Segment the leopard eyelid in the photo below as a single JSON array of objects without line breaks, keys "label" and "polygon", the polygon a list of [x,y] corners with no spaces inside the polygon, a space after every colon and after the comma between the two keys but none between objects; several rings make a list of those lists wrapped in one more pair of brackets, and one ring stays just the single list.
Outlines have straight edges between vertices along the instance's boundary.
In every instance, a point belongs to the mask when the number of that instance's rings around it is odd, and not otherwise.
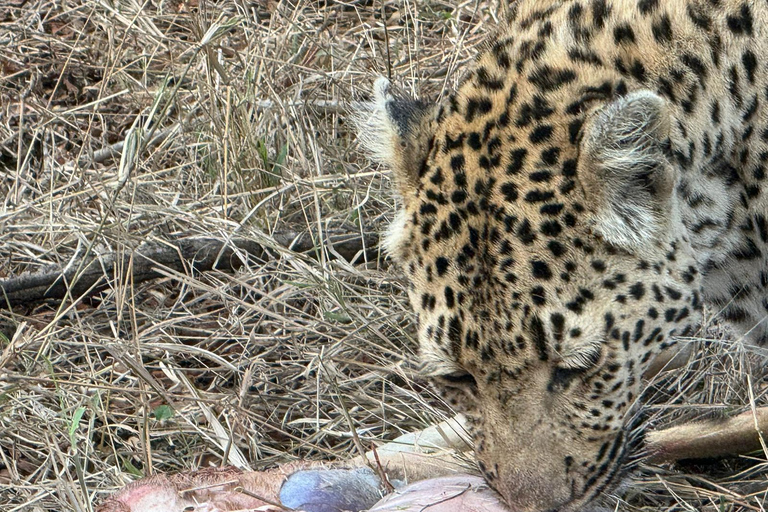
[{"label": "leopard eyelid", "polygon": [[600,361],[602,354],[602,343],[598,341],[588,344],[582,345],[577,349],[567,353],[561,354],[561,360],[558,366],[571,370],[587,370],[596,366]]},{"label": "leopard eyelid", "polygon": [[472,377],[470,373],[466,371],[457,371],[457,372],[449,374],[445,374],[441,376],[443,378],[449,380],[462,380],[468,377]]},{"label": "leopard eyelid", "polygon": [[458,370],[455,372],[434,376],[435,379],[438,380],[444,384],[458,386],[467,385],[471,386],[476,385],[476,381],[472,374],[464,370]]}]

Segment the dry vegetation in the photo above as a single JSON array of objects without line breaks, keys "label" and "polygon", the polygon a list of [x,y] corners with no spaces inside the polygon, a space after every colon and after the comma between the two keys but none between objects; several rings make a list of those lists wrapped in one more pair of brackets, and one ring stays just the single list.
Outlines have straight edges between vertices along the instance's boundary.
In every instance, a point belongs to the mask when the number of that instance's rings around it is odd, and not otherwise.
[{"label": "dry vegetation", "polygon": [[[235,272],[184,272],[161,268],[162,277],[149,282],[132,282],[129,268],[115,268],[100,292],[0,311],[0,510],[90,510],[106,494],[140,475],[225,464],[258,469],[297,458],[334,459],[357,454],[353,430],[363,446],[426,426],[449,413],[413,374],[414,348],[402,280],[375,251],[363,252],[353,264],[337,258],[323,242],[329,230],[363,234],[376,233],[393,211],[386,173],[364,161],[344,119],[349,102],[365,94],[374,75],[391,73],[403,88],[430,98],[453,86],[500,12],[496,0],[452,3],[439,0],[382,2],[321,0],[3,0],[0,11],[0,279],[43,270],[75,268],[90,257],[133,253],[145,242],[163,243],[204,236],[227,242],[242,236],[271,247],[269,259],[244,256],[245,264]],[[765,455],[753,458],[667,468],[641,468],[620,510],[761,510],[766,481]],[[750,374],[747,355],[700,341],[703,356],[657,388],[651,412],[654,426],[679,418],[744,410],[751,401],[764,402],[764,381]],[[286,233],[310,233],[318,250],[302,255],[273,242]]]}]

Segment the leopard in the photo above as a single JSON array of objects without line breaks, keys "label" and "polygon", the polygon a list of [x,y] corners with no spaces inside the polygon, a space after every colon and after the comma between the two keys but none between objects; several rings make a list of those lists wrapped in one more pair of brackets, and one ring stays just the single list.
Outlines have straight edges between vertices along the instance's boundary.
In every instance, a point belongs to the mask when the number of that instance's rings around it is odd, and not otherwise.
[{"label": "leopard", "polygon": [[357,112],[359,139],[372,159],[390,169],[397,210],[383,244],[405,277],[418,340],[422,370],[449,402],[466,415],[480,472],[514,512],[585,510],[610,494],[625,475],[646,429],[641,411],[645,376],[661,352],[674,350],[700,331],[705,309],[733,327],[735,342],[763,348],[768,342],[768,192],[764,192],[768,157],[768,62],[768,4],[742,0],[516,0],[506,6],[507,14],[453,90],[436,100],[418,100],[397,92],[386,78],[376,80],[371,98]]}]

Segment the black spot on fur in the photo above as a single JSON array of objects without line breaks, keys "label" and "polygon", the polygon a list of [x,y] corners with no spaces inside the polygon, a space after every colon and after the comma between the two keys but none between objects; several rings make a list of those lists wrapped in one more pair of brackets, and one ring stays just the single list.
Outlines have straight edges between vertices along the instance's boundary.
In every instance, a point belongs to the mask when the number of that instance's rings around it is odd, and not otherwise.
[{"label": "black spot on fur", "polygon": [[532,272],[533,278],[548,280],[552,278],[552,273],[548,265],[544,261],[538,260],[532,260],[531,262]]},{"label": "black spot on fur", "polygon": [[604,27],[606,19],[610,13],[611,8],[605,0],[593,0],[592,5],[592,13],[594,24],[596,28],[601,29]]},{"label": "black spot on fur", "polygon": [[735,103],[738,109],[743,103],[743,98],[741,92],[739,80],[739,74],[736,66],[732,66],[729,70],[730,79],[729,82],[729,92]]},{"label": "black spot on fur", "polygon": [[[754,95],[752,99],[742,114],[742,121],[746,123],[751,120],[751,119],[758,110],[759,102],[757,95]],[[751,135],[753,131],[753,127],[749,125],[742,136],[742,140],[747,140]]]},{"label": "black spot on fur", "polygon": [[762,257],[762,252],[751,238],[746,238],[744,245],[731,253],[737,260],[746,261],[757,259]]},{"label": "black spot on fur", "polygon": [[452,316],[449,321],[448,326],[448,338],[451,345],[451,349],[454,354],[458,355],[460,350],[461,344],[461,336],[463,329],[462,323],[460,319],[456,316]]},{"label": "black spot on fur", "polygon": [[465,118],[468,123],[471,123],[477,115],[483,115],[488,113],[492,108],[492,104],[490,100],[486,98],[472,98],[467,103]]},{"label": "black spot on fur", "polygon": [[542,151],[541,156],[542,163],[549,166],[553,166],[557,164],[559,159],[560,149],[556,147],[552,147]]},{"label": "black spot on fur", "polygon": [[562,216],[562,219],[565,225],[569,227],[575,227],[577,223],[576,217],[572,214],[571,213],[567,213]]},{"label": "black spot on fur", "polygon": [[489,75],[488,70],[481,66],[477,71],[477,79],[478,85],[490,91],[496,91],[504,89],[504,77],[493,77]]},{"label": "black spot on fur", "polygon": [[527,62],[531,61],[534,62],[538,61],[544,53],[546,49],[546,41],[525,41],[520,46],[518,52],[519,57],[516,66],[517,72],[522,72]]},{"label": "black spot on fur", "polygon": [[482,148],[482,142],[479,132],[471,132],[468,137],[467,143],[473,150],[478,151]]},{"label": "black spot on fur", "polygon": [[754,83],[755,79],[755,72],[757,68],[757,60],[755,55],[752,51],[748,50],[742,55],[742,62],[746,72],[749,83]]},{"label": "black spot on fur", "polygon": [[460,189],[467,189],[467,182],[466,173],[460,170],[454,173],[454,182],[456,186]]},{"label": "black spot on fur", "polygon": [[640,82],[646,82],[646,71],[644,66],[640,60],[635,60],[630,67],[629,70],[630,75]]},{"label": "black spot on fur", "polygon": [[548,361],[548,354],[546,340],[546,334],[542,323],[539,318],[534,316],[531,320],[529,329],[533,343],[536,348],[540,361]]},{"label": "black spot on fur", "polygon": [[523,244],[528,245],[532,243],[536,240],[536,236],[532,231],[530,223],[528,219],[524,219],[519,225],[516,231],[516,234]]},{"label": "black spot on fur", "polygon": [[575,159],[570,159],[563,162],[562,169],[562,176],[570,178],[576,176],[577,162]]},{"label": "black spot on fur", "polygon": [[451,308],[453,308],[455,304],[455,300],[454,293],[453,289],[450,287],[445,287],[444,293],[445,299],[446,307]]},{"label": "black spot on fur", "polygon": [[539,144],[548,141],[551,137],[554,128],[550,125],[540,125],[534,128],[529,137],[530,141],[535,144]]},{"label": "black spot on fur", "polygon": [[727,320],[735,323],[744,322],[751,317],[748,312],[742,308],[733,304],[730,304],[724,308],[724,309],[721,313],[722,317]]},{"label": "black spot on fur", "polygon": [[435,205],[431,203],[422,203],[420,207],[420,214],[423,215],[433,215],[437,213],[437,209]]},{"label": "black spot on fur", "polygon": [[546,236],[553,237],[557,237],[562,231],[562,227],[557,221],[549,220],[541,223],[540,228],[540,232]]},{"label": "black spot on fur", "polygon": [[555,216],[559,215],[562,211],[565,206],[561,203],[550,203],[542,206],[539,210],[541,214],[551,216]]},{"label": "black spot on fur", "polygon": [[663,96],[667,97],[673,103],[677,101],[673,86],[670,81],[663,77],[660,77],[659,82],[658,93]]},{"label": "black spot on fur", "polygon": [[553,114],[554,110],[545,99],[538,95],[533,98],[531,102],[522,104],[518,112],[518,117],[515,124],[519,127],[526,127],[534,121],[538,121],[546,118]]},{"label": "black spot on fur", "polygon": [[552,325],[553,335],[555,340],[559,341],[563,339],[563,335],[565,323],[565,319],[563,315],[559,313],[552,313],[550,316],[550,321]]},{"label": "black spot on fur", "polygon": [[638,0],[638,8],[642,15],[646,15],[650,14],[658,8],[658,0]]},{"label": "black spot on fur", "polygon": [[450,161],[450,165],[453,172],[456,173],[463,172],[465,163],[465,159],[462,154],[458,154],[453,156]]},{"label": "black spot on fur", "polygon": [[670,42],[673,36],[670,18],[667,14],[665,14],[652,24],[652,33],[655,40],[661,44]]},{"label": "black spot on fur", "polygon": [[506,171],[508,175],[514,175],[518,173],[522,168],[525,162],[525,159],[527,154],[527,150],[523,148],[519,148],[514,150],[510,153],[510,162],[507,167]]},{"label": "black spot on fur", "polygon": [[688,67],[701,79],[706,78],[707,74],[707,67],[697,56],[690,54],[684,54],[681,59],[682,63]]},{"label": "black spot on fur", "polygon": [[451,150],[460,148],[464,145],[465,134],[462,134],[455,139],[454,139],[448,134],[446,134],[445,139],[445,150]]},{"label": "black spot on fur", "polygon": [[567,69],[555,69],[549,66],[545,65],[534,70],[528,77],[529,81],[543,91],[551,91],[556,90],[576,79],[576,75],[574,71]]},{"label": "black spot on fur", "polygon": [[761,241],[764,243],[768,243],[768,223],[765,216],[761,214],[755,214],[754,219],[755,225],[760,236]]},{"label": "black spot on fur", "polygon": [[719,101],[715,100],[712,105],[711,108],[711,112],[710,116],[712,123],[716,125],[720,123],[720,106]]},{"label": "black spot on fur", "polygon": [[579,48],[572,48],[568,50],[568,56],[571,61],[589,64],[597,66],[602,66],[602,61],[598,55],[592,51]]},{"label": "black spot on fur", "polygon": [[504,196],[506,201],[511,202],[516,201],[518,197],[518,193],[516,185],[510,182],[502,185],[500,190]]},{"label": "black spot on fur", "polygon": [[727,18],[727,24],[729,29],[736,35],[742,35],[753,36],[753,19],[751,10],[748,4],[744,3],[741,7],[739,14],[735,15],[729,15]]},{"label": "black spot on fur", "polygon": [[526,202],[532,203],[543,202],[547,201],[554,198],[554,192],[550,191],[534,189],[528,192],[525,197]]},{"label": "black spot on fur", "polygon": [[643,337],[644,331],[644,325],[645,323],[643,319],[639,319],[636,323],[633,336],[633,342],[637,342]]},{"label": "black spot on fur", "polygon": [[666,286],[665,289],[666,292],[668,297],[673,300],[680,300],[682,296],[681,292],[670,287]]},{"label": "black spot on fur", "polygon": [[[565,180],[561,186],[560,184],[560,193],[566,196],[576,187],[576,182],[573,180]],[[575,225],[575,219],[574,222],[570,223],[566,220],[566,224],[572,227]]]},{"label": "black spot on fur", "polygon": [[464,202],[467,198],[467,194],[465,191],[461,190],[457,190],[452,193],[451,197],[451,201],[454,203],[459,204]]},{"label": "black spot on fur", "polygon": [[632,297],[636,300],[640,300],[645,294],[645,285],[641,282],[637,282],[629,288],[629,292]]},{"label": "black spot on fur", "polygon": [[555,240],[551,240],[547,246],[551,253],[556,257],[560,257],[564,255],[566,251],[565,247],[559,242]]},{"label": "black spot on fur", "polygon": [[[583,373],[581,370],[556,367],[552,371],[550,381],[547,386],[547,391],[551,393],[562,391],[568,388],[571,382],[576,378]],[[569,456],[566,459],[566,464],[573,464],[573,458]]]},{"label": "black spot on fur", "polygon": [[532,172],[529,176],[530,181],[537,183],[545,182],[549,182],[551,180],[552,176],[551,172],[546,170]]},{"label": "black spot on fur", "polygon": [[631,27],[627,24],[619,24],[614,29],[614,41],[616,45],[627,44],[634,44],[636,41],[634,32]]},{"label": "black spot on fur", "polygon": [[568,127],[569,135],[569,142],[573,145],[579,144],[580,132],[581,128],[583,124],[583,119],[576,119],[569,123]]},{"label": "black spot on fur", "polygon": [[643,342],[643,346],[647,346],[654,342],[657,338],[661,332],[661,328],[660,327],[656,327],[645,339]]},{"label": "black spot on fur", "polygon": [[449,262],[446,258],[441,256],[435,260],[435,267],[437,271],[438,275],[442,277],[447,271],[449,266]]},{"label": "black spot on fur", "polygon": [[496,60],[497,64],[503,69],[509,69],[511,63],[508,54],[506,50],[506,45],[501,42],[496,42],[492,48],[492,52]]},{"label": "black spot on fur", "polygon": [[688,15],[692,22],[699,28],[707,32],[711,30],[712,23],[712,19],[702,7],[698,5],[689,3],[687,9]]}]

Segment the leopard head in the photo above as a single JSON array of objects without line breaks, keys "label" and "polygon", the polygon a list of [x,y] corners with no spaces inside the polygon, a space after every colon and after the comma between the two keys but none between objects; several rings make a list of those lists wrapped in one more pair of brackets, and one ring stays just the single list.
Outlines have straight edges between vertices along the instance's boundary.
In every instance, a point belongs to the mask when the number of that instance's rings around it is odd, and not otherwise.
[{"label": "leopard head", "polygon": [[656,355],[679,337],[691,334],[700,318],[699,277],[674,192],[679,172],[669,154],[669,116],[664,100],[650,91],[619,92],[583,111],[575,131],[573,119],[552,117],[545,145],[536,143],[534,128],[506,121],[501,100],[479,108],[476,97],[460,92],[432,106],[395,96],[385,79],[376,82],[373,102],[358,115],[361,139],[375,158],[391,168],[400,205],[385,242],[388,252],[409,277],[409,296],[417,317],[423,371],[450,402],[469,417],[480,471],[515,511],[576,510],[613,486],[638,438],[638,401],[643,389],[643,375]]}]

